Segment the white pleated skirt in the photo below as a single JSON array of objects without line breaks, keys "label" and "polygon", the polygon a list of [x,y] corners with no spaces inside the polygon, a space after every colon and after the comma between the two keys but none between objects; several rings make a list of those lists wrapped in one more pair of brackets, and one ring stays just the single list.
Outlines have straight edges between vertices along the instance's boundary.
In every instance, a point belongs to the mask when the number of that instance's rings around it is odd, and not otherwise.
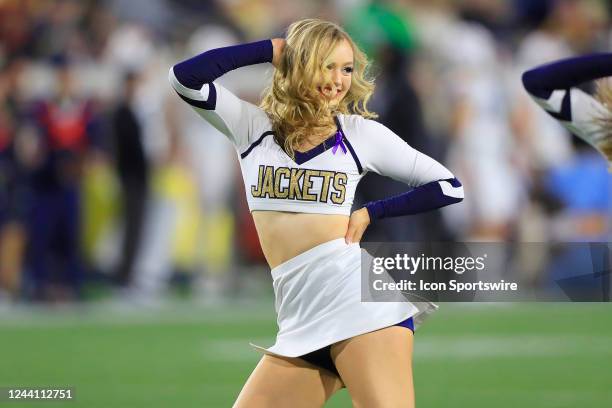
[{"label": "white pleated skirt", "polygon": [[426,316],[438,308],[433,303],[400,301],[392,302],[361,302],[361,274],[362,252],[366,261],[372,258],[356,244],[347,245],[342,237],[319,245],[295,257],[272,269],[272,274],[275,297],[275,307],[277,314],[278,333],[275,344],[267,348],[251,344],[256,349],[267,354],[294,357],[300,356],[352,337],[394,325],[412,317],[417,328]]}]

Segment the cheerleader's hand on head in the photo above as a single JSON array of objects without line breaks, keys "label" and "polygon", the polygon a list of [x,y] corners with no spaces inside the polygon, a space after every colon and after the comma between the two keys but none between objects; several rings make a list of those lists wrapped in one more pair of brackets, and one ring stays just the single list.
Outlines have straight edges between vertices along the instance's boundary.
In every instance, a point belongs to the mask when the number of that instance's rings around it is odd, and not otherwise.
[{"label": "cheerleader's hand on head", "polygon": [[350,217],[347,232],[345,236],[345,241],[347,244],[356,243],[360,242],[364,232],[370,223],[370,219],[369,214],[365,207],[360,209],[353,212]]},{"label": "cheerleader's hand on head", "polygon": [[273,47],[273,56],[272,63],[274,67],[278,69],[279,68],[282,55],[284,47],[286,42],[283,38],[273,38],[275,39],[271,39]]}]

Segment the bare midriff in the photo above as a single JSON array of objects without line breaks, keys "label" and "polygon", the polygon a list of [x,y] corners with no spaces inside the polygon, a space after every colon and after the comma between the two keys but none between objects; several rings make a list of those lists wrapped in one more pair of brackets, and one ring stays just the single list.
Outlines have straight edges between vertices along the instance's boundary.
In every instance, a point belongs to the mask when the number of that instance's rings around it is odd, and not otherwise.
[{"label": "bare midriff", "polygon": [[302,253],[322,243],[339,238],[344,238],[348,227],[349,217],[345,215],[312,214],[271,211],[253,211],[252,214],[258,234],[263,252],[270,267],[273,268]]}]

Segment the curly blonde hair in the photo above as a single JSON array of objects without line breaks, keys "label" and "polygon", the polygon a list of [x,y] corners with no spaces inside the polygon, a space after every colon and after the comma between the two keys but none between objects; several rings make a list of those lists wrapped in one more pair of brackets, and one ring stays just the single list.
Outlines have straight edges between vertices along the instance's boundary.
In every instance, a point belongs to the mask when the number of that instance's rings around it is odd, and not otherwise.
[{"label": "curly blonde hair", "polygon": [[[367,103],[374,90],[374,80],[368,77],[369,63],[366,56],[356,45],[347,33],[335,23],[317,19],[304,19],[289,25],[280,63],[273,75],[272,83],[264,92],[260,106],[270,118],[277,143],[293,158],[296,149],[313,134],[317,135],[329,130],[333,115],[340,113],[345,114],[357,114],[367,118],[373,118],[378,116],[367,109]],[[324,62],[338,44],[345,40],[353,47],[354,63],[351,85],[345,97],[336,105],[332,105],[315,91],[316,84],[329,83],[331,79],[324,69]]]},{"label": "curly blonde hair", "polygon": [[601,133],[597,139],[597,147],[605,156],[611,164],[610,168],[612,172],[612,83],[610,78],[604,78],[606,79],[601,79],[596,82],[597,88],[595,95],[596,99],[606,108],[606,114],[596,118],[595,121],[599,126],[601,130]]}]

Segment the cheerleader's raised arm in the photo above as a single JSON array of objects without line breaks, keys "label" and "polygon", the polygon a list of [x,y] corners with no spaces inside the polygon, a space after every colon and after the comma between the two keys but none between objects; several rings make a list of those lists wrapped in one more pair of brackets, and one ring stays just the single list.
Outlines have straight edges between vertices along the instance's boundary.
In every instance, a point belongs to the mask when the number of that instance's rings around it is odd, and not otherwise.
[{"label": "cheerleader's raised arm", "polygon": [[598,91],[599,98],[595,98],[576,87],[586,82],[612,76],[612,53],[580,56],[561,60],[539,66],[525,72],[522,77],[523,85],[530,95],[542,108],[571,132],[596,148],[610,161],[612,161],[612,144],[609,129],[605,128],[611,117],[609,106],[604,105],[599,99],[604,100],[606,95],[612,95],[609,84],[602,83]]},{"label": "cheerleader's raised arm", "polygon": [[233,142],[239,151],[248,147],[251,142],[259,136],[261,130],[269,126],[269,122],[265,113],[258,107],[239,98],[219,84],[214,81],[225,73],[241,67],[257,64],[273,62],[273,45],[272,40],[263,40],[256,42],[213,49],[179,63],[170,68],[169,75],[169,81],[180,97],[191,106],[202,117],[210,123]]}]

